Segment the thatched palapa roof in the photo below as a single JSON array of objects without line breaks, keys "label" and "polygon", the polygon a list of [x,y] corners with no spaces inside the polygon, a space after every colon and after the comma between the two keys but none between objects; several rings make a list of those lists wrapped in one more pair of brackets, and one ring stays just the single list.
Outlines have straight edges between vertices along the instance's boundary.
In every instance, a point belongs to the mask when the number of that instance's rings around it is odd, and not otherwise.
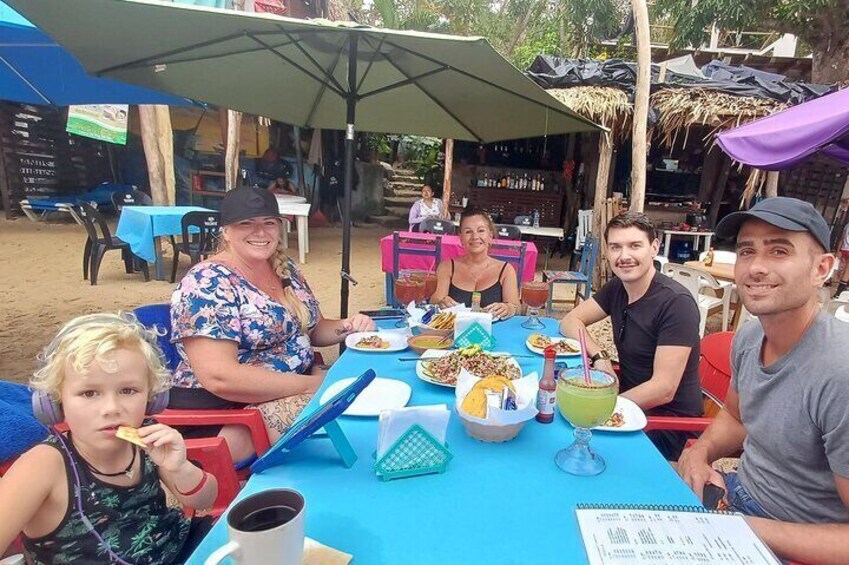
[{"label": "thatched palapa roof", "polygon": [[[710,128],[707,139],[720,132],[771,114],[787,107],[784,103],[769,99],[733,95],[711,89],[666,87],[655,91],[651,96],[650,104],[658,111],[659,118],[655,126],[661,142],[669,147],[673,147],[683,133],[682,142],[686,143],[691,128],[696,126]],[[608,86],[574,86],[576,87],[547,89],[550,94],[581,115],[610,129],[614,140],[620,141],[630,135],[633,108],[626,92],[619,88]]]},{"label": "thatched palapa roof", "polygon": [[576,87],[548,89],[547,92],[552,95],[571,109],[583,116],[610,129],[613,140],[620,141],[629,135],[631,128],[632,105],[626,92],[618,88],[606,86],[574,86]]}]

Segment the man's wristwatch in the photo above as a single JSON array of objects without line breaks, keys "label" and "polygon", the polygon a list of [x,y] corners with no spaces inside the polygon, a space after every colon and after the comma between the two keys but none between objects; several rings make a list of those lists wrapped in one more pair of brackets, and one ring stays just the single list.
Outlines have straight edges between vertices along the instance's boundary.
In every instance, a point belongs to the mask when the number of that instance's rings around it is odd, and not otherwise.
[{"label": "man's wristwatch", "polygon": [[595,354],[590,357],[590,364],[593,365],[599,360],[610,360],[610,357],[606,350],[602,349]]}]

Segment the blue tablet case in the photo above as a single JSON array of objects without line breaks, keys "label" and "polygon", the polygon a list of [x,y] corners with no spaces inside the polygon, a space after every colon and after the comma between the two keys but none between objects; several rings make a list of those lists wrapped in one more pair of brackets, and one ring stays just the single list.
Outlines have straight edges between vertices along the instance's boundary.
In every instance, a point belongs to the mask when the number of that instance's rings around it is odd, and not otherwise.
[{"label": "blue tablet case", "polygon": [[346,466],[350,467],[356,460],[356,455],[335,419],[343,413],[353,402],[356,398],[374,379],[376,375],[375,370],[369,369],[361,375],[347,387],[309,414],[300,419],[261,457],[255,461],[251,467],[252,473],[258,473],[266,469],[282,463],[286,453],[290,451],[323,427],[342,458]]}]

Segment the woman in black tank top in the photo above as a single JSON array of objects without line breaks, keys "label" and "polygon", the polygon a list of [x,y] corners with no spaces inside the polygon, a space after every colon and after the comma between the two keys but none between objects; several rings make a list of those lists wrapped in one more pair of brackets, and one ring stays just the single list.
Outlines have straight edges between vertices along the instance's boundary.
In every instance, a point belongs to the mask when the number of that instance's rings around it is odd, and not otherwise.
[{"label": "woman in black tank top", "polygon": [[505,319],[517,314],[519,306],[519,293],[516,273],[512,265],[488,256],[489,246],[494,236],[494,225],[486,212],[478,209],[468,209],[461,215],[459,235],[465,254],[457,258],[442,261],[437,269],[437,288],[429,301],[445,308],[461,303],[471,306],[473,292],[479,292],[481,296],[481,305],[484,310],[493,314],[494,319]]}]

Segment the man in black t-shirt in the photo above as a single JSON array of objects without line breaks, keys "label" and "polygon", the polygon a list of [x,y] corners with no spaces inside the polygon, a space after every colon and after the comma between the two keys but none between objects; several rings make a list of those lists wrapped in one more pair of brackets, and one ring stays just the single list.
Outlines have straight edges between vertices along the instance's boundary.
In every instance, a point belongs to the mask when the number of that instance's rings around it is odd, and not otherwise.
[{"label": "man in black t-shirt", "polygon": [[[672,279],[655,271],[653,261],[659,246],[651,220],[643,214],[629,212],[613,218],[605,228],[607,257],[615,277],[591,298],[583,302],[565,316],[560,325],[560,331],[565,336],[577,338],[579,330],[610,316],[621,370],[619,393],[637,404],[649,415],[684,416],[702,416],[703,408],[698,368],[700,355],[699,312],[694,299],[687,289]],[[693,433],[656,430],[647,434],[667,460],[677,460],[687,439],[693,437]],[[587,335],[587,353],[595,369],[614,374],[608,353]]]}]

